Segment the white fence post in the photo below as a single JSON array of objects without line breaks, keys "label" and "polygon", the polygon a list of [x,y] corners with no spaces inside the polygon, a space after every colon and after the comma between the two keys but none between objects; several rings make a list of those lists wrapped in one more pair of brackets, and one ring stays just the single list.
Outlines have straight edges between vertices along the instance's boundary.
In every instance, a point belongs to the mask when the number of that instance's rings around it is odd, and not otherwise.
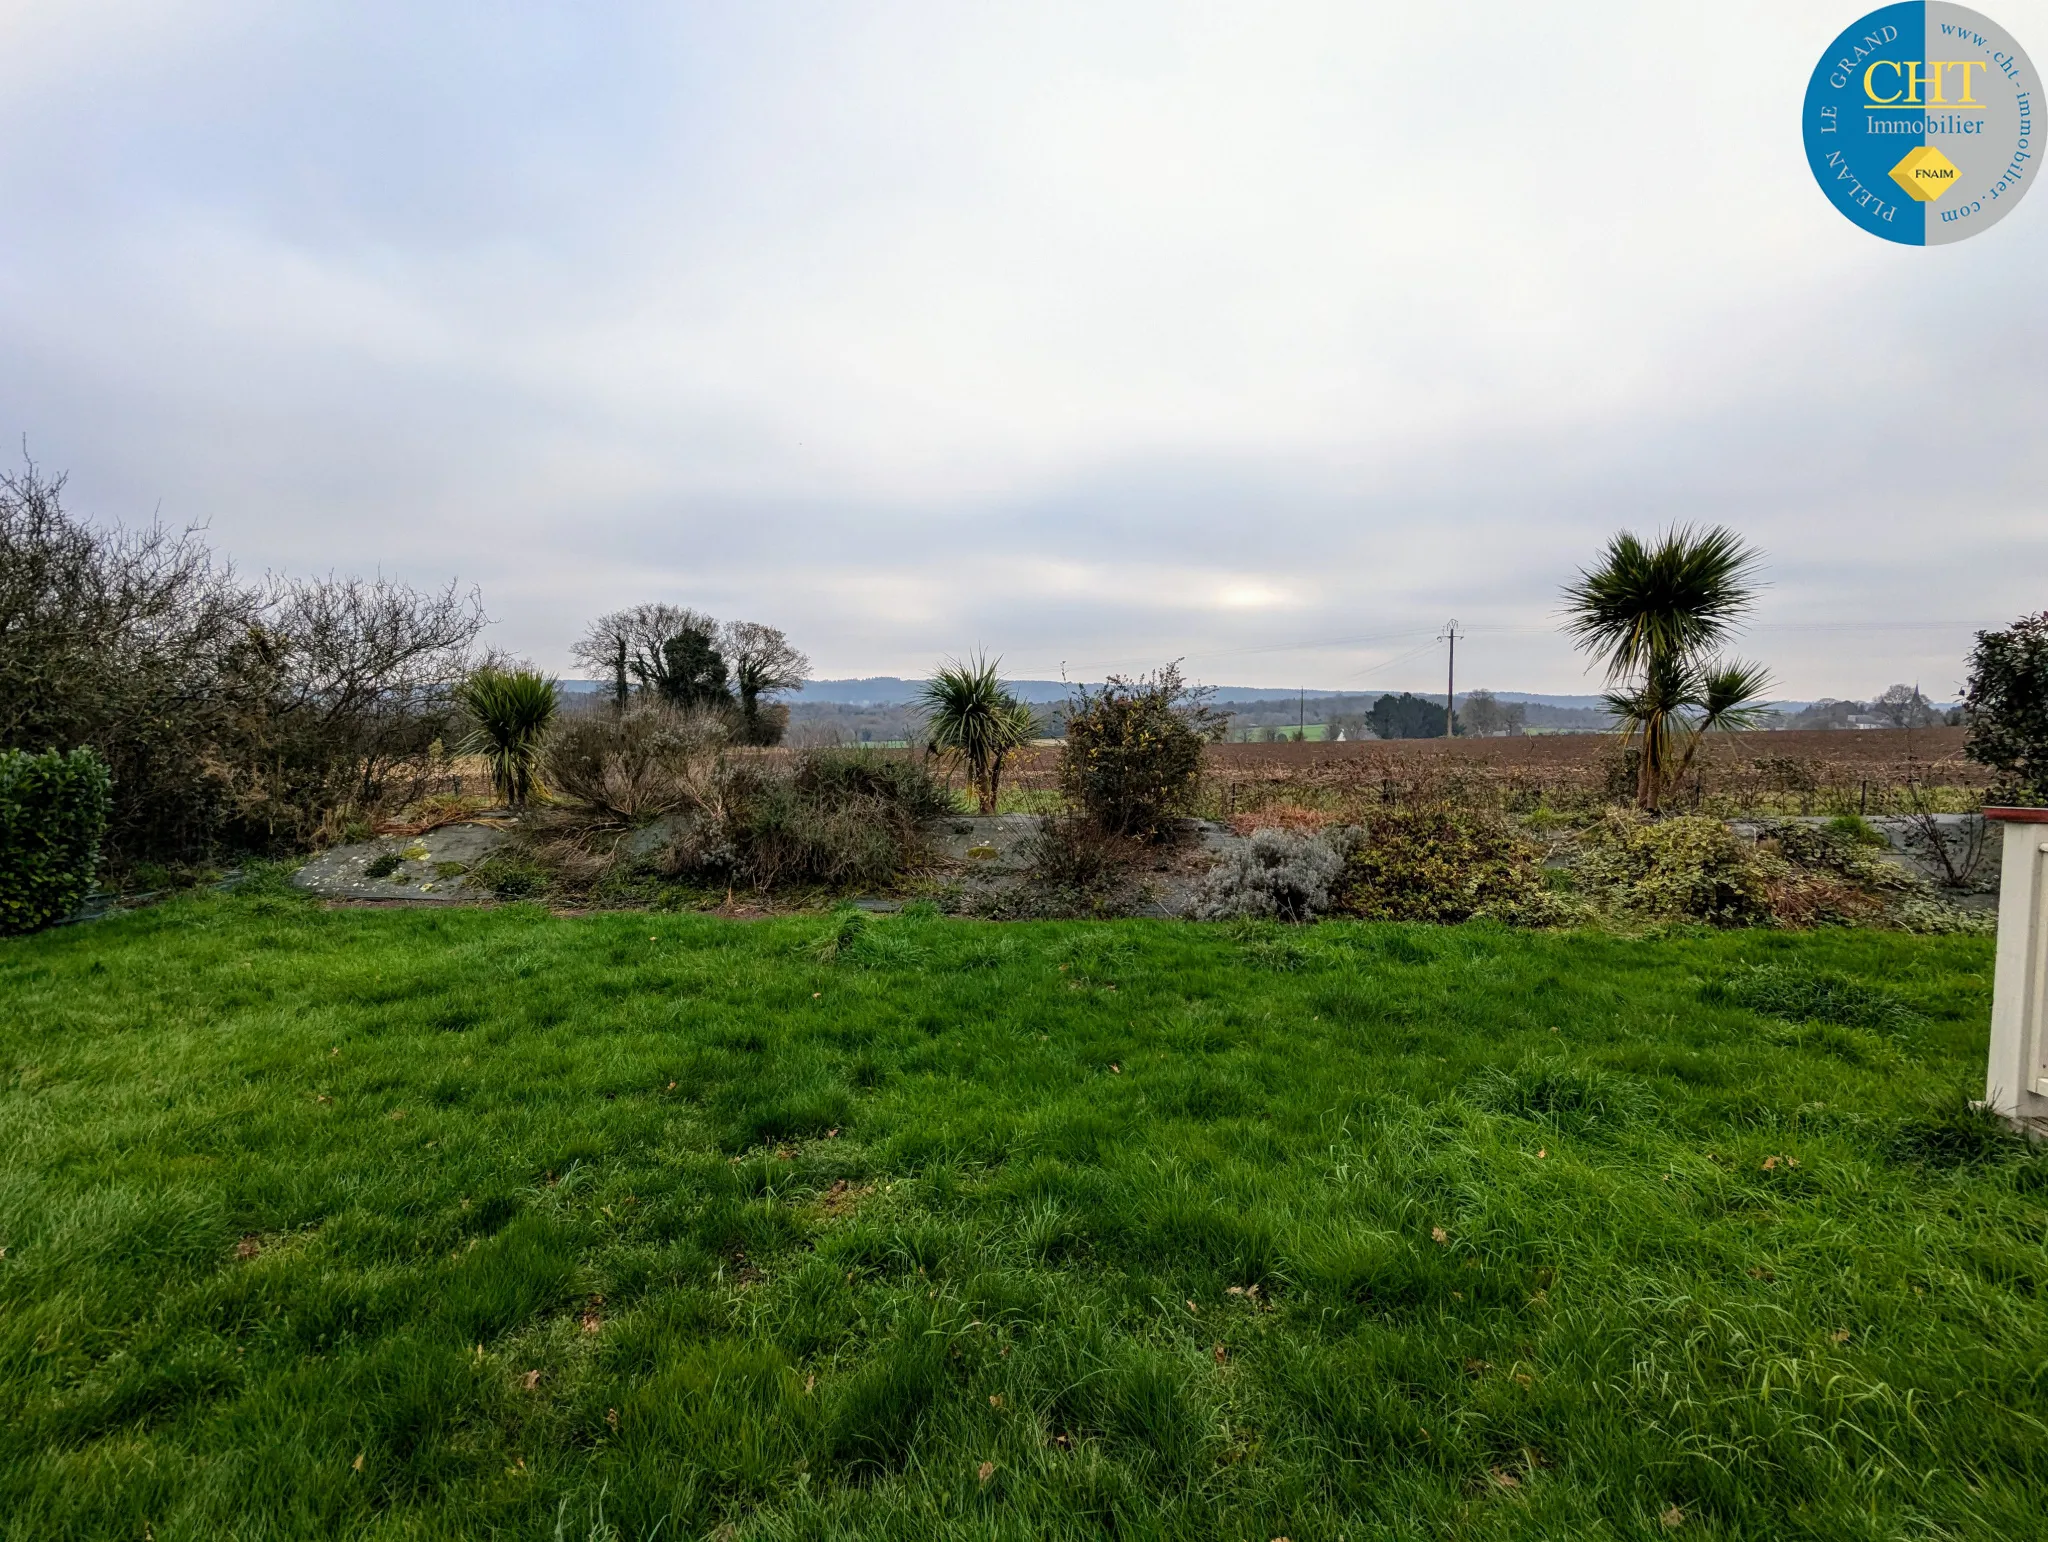
[{"label": "white fence post", "polygon": [[1985,818],[2003,825],[2002,864],[1990,1048],[1986,1082],[1986,1104],[2019,1126],[2048,1134],[2048,808],[1986,808]]}]

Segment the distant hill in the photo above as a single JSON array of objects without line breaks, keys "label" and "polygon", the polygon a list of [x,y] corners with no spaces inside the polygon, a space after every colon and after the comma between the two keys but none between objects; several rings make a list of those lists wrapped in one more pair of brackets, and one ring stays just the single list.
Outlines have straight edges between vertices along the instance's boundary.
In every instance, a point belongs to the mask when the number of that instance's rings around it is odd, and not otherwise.
[{"label": "distant hill", "polygon": [[[889,676],[806,681],[801,691],[785,698],[793,705],[825,704],[870,707],[902,706],[914,702],[923,681]],[[1592,709],[1601,707],[1604,698],[1596,694],[1546,694],[1498,690],[1493,693],[1500,701],[1564,708]],[[1295,689],[1225,685],[1215,688],[1215,704],[1293,702],[1304,693]],[[1061,703],[1071,696],[1075,685],[1059,680],[1020,680],[1009,682],[1020,699],[1035,704]],[[1309,702],[1371,705],[1387,688],[1338,691],[1308,689],[1305,694]],[[558,684],[563,692],[580,694],[610,689],[609,682],[563,679]],[[1771,703],[1778,711],[1797,712],[1812,704],[1801,700]],[[1441,697],[1441,692],[1418,691],[1418,695]]]},{"label": "distant hill", "polygon": [[[906,704],[914,700],[923,681],[892,677],[869,677],[854,679],[807,681],[801,693],[790,698],[792,702],[877,706]],[[1215,688],[1215,703],[1295,701],[1303,693],[1297,689],[1224,685]],[[1020,680],[1010,682],[1019,699],[1034,703],[1053,703],[1066,700],[1075,688],[1067,682],[1050,680]],[[1603,699],[1597,695],[1541,695],[1498,690],[1499,700],[1569,707],[1598,707]],[[1370,703],[1388,692],[1383,688],[1335,691],[1309,688],[1305,694],[1310,700]]]}]

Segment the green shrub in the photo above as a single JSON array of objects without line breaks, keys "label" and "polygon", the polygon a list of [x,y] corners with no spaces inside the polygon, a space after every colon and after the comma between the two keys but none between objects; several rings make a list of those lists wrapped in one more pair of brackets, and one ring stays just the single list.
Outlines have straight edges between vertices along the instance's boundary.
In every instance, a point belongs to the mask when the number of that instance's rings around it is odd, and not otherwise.
[{"label": "green shrub", "polygon": [[1892,992],[1836,973],[1783,965],[1756,965],[1704,987],[1703,999],[1731,1004],[1794,1022],[1810,1021],[1896,1032],[1912,1027],[1919,1019],[1913,1009]]},{"label": "green shrub", "polygon": [[733,874],[763,889],[792,884],[875,886],[893,882],[926,858],[925,824],[951,808],[947,792],[918,760],[855,750],[813,750],[804,753],[787,773],[757,762],[734,766],[723,775],[721,791]]},{"label": "green shrub", "polygon": [[1834,874],[1873,891],[1903,891],[1917,887],[1914,877],[1898,864],[1885,860],[1879,853],[1888,847],[1883,837],[1856,815],[1843,815],[1823,825],[1796,821],[1771,822],[1759,831],[1759,844],[1799,867]]},{"label": "green shrub", "polygon": [[97,870],[111,802],[111,779],[103,760],[89,748],[50,752],[32,755],[19,750],[0,752],[0,935],[37,930],[70,916],[89,891]]},{"label": "green shrub", "polygon": [[1923,935],[1995,935],[1998,914],[1992,909],[1968,909],[1930,898],[1909,898],[1897,907],[1892,919],[1900,930]]},{"label": "green shrub", "polygon": [[1481,913],[1506,919],[1533,919],[1545,904],[1537,850],[1497,817],[1448,805],[1400,806],[1380,809],[1367,822],[1337,888],[1337,909],[1370,919],[1459,922]]},{"label": "green shrub", "polygon": [[1861,846],[1882,847],[1887,845],[1886,838],[1859,814],[1842,813],[1830,818],[1823,828],[1830,834]]},{"label": "green shrub", "polygon": [[1970,658],[1964,705],[1969,734],[1966,755],[1999,773],[1992,800],[2026,804],[2048,803],[2048,612],[2022,618],[2004,631],[1979,631]]},{"label": "green shrub", "polygon": [[1193,811],[1199,783],[1204,743],[1219,736],[1227,720],[1208,707],[1209,691],[1186,683],[1177,664],[1134,679],[1112,675],[1098,691],[1081,688],[1068,710],[1067,731],[1060,762],[1060,784],[1070,803],[1111,835],[1149,842],[1167,839],[1178,820]]},{"label": "green shrub", "polygon": [[1608,908],[1624,916],[1657,920],[1695,920],[1721,925],[1750,924],[1768,917],[1764,877],[1734,834],[1719,821],[1699,815],[1657,820],[1616,810],[1589,832],[1574,868],[1581,890],[1599,897]]}]

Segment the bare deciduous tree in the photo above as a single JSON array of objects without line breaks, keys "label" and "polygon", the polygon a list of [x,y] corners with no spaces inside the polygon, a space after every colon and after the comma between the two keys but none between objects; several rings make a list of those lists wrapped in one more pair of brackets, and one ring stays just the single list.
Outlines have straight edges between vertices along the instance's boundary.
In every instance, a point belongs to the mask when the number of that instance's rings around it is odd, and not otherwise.
[{"label": "bare deciduous tree", "polygon": [[647,603],[613,612],[595,620],[572,649],[572,657],[588,670],[611,682],[620,706],[634,684],[668,699],[675,697],[668,654],[668,643],[691,632],[715,639],[719,625],[712,617],[688,608],[660,603]]},{"label": "bare deciduous tree", "polygon": [[1905,729],[1932,726],[1940,721],[1940,717],[1926,697],[1914,686],[1895,683],[1871,701],[1869,710],[1872,714],[1882,718],[1896,728]]},{"label": "bare deciduous tree", "polygon": [[724,624],[719,633],[720,649],[731,671],[732,684],[738,700],[741,738],[749,743],[773,743],[781,740],[784,711],[771,718],[764,710],[763,699],[777,692],[801,688],[810,668],[810,659],[791,644],[783,630],[757,622],[731,621]]}]

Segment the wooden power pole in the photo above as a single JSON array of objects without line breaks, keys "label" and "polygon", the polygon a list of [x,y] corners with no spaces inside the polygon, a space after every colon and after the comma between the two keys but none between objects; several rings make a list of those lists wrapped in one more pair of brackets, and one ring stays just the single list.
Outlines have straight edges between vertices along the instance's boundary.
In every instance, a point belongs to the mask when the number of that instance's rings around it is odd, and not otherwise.
[{"label": "wooden power pole", "polygon": [[1447,624],[1441,639],[1449,644],[1447,671],[1446,707],[1447,711],[1447,737],[1455,737],[1455,647],[1459,632],[1459,622],[1453,618]]}]

